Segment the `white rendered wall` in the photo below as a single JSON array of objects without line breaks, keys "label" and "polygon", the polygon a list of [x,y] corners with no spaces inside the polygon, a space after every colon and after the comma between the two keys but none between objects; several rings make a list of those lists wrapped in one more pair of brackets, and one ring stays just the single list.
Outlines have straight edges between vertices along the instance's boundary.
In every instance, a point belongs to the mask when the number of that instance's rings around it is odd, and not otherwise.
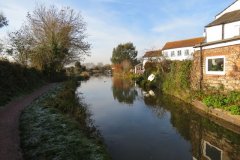
[{"label": "white rendered wall", "polygon": [[216,16],[216,20],[217,19],[226,13],[231,12],[237,10],[239,10],[240,8],[240,0],[239,0],[236,2],[224,11],[218,15]]},{"label": "white rendered wall", "polygon": [[[164,55],[166,59],[173,60],[178,60],[183,61],[181,60],[191,59],[193,58],[194,48],[192,47],[184,47],[182,48],[178,48],[165,50],[163,51],[163,55]],[[187,56],[185,56],[185,50],[189,50],[189,55]],[[181,56],[178,56],[178,51],[181,50],[181,54],[182,52]],[[175,54],[176,55],[172,57],[171,54],[173,50]],[[167,53],[167,57],[166,55]]]},{"label": "white rendered wall", "polygon": [[230,23],[224,25],[224,39],[236,37],[234,36],[240,36],[240,21],[236,22]]},{"label": "white rendered wall", "polygon": [[207,27],[206,29],[206,33],[207,39],[206,37],[206,42],[211,42],[215,41],[222,40],[222,25],[217,25],[219,26]]}]

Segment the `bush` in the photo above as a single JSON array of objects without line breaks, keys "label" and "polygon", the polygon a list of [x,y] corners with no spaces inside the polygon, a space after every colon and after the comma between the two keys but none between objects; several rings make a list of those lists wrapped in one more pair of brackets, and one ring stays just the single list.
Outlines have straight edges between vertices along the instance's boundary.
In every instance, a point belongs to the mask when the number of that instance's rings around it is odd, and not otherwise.
[{"label": "bush", "polygon": [[12,99],[12,98],[27,92],[31,91],[35,88],[41,85],[45,82],[44,75],[39,71],[33,68],[28,68],[19,64],[15,63],[11,63],[5,60],[0,60],[0,96],[0,106],[4,105],[5,104]]},{"label": "bush", "polygon": [[208,94],[209,95],[203,94],[201,95],[203,103],[209,107],[217,108],[221,108],[225,110],[230,111],[232,114],[237,115],[235,114],[240,115],[240,92],[238,92],[234,91],[227,94],[220,93]]}]

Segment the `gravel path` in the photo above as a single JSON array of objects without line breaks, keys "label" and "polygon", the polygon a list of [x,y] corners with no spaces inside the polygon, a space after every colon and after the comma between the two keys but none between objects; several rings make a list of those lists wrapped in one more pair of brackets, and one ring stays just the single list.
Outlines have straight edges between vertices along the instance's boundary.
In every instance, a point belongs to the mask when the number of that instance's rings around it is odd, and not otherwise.
[{"label": "gravel path", "polygon": [[20,147],[19,126],[19,120],[21,113],[25,107],[29,105],[32,101],[47,91],[55,85],[56,84],[48,84],[30,94],[18,99],[13,101],[6,105],[1,108],[0,109],[0,160],[23,160]]}]

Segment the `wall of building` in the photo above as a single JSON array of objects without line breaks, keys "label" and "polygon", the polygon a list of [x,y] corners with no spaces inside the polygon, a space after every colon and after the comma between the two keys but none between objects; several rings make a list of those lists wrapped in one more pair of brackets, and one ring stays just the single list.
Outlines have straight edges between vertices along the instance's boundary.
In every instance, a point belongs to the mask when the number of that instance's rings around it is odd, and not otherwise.
[{"label": "wall of building", "polygon": [[206,30],[206,37],[207,35],[206,40],[207,43],[210,42],[221,40],[222,40],[222,25],[217,25],[219,26],[207,27]]},{"label": "wall of building", "polygon": [[[201,68],[200,60],[200,51],[196,51],[194,55],[193,61],[192,76],[191,75],[192,86],[194,89],[198,89],[200,84],[201,69],[202,69],[203,73],[203,77],[202,84],[203,88],[213,87],[217,88],[221,88],[222,87],[226,90],[240,90],[240,45],[232,45],[234,46],[229,46],[217,48],[209,49],[203,49],[202,53],[203,57],[202,58],[203,65]],[[223,75],[215,75],[207,74],[206,71],[206,58],[208,57],[212,57],[214,56],[225,56],[225,74]]]},{"label": "wall of building", "polygon": [[[193,58],[193,54],[195,50],[194,49],[193,47],[185,47],[181,48],[177,48],[173,49],[163,50],[163,54],[166,59],[173,60],[178,60],[183,61],[181,60],[191,59]],[[187,57],[185,54],[185,50],[189,50],[189,54]],[[178,51],[180,50],[181,52],[181,56],[178,56]],[[174,51],[175,55],[176,56],[171,56],[172,51]]]},{"label": "wall of building", "polygon": [[147,62],[159,62],[163,59],[160,57],[146,57],[144,58],[143,59],[143,69],[145,65]]},{"label": "wall of building", "polygon": [[234,36],[240,36],[240,21],[236,22],[230,23],[224,25],[224,39],[236,37]]}]

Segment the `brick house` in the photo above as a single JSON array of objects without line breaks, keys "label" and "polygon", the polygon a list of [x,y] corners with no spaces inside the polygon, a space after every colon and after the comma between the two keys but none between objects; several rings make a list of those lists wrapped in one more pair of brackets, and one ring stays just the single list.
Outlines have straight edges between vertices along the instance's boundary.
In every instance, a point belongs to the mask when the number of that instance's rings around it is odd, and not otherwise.
[{"label": "brick house", "polygon": [[200,89],[208,87],[224,88],[226,90],[240,90],[240,0],[236,0],[236,1],[216,16],[213,22],[209,23],[205,28],[205,40],[206,41],[195,47],[196,51],[194,55],[194,60],[193,67],[194,73],[192,77],[193,84],[192,84],[194,88],[200,88]]},{"label": "brick house", "polygon": [[182,40],[177,41],[167,42],[162,49],[163,55],[166,59],[173,60],[178,60],[183,61],[181,60],[191,59],[193,58],[193,54],[195,51],[194,45],[195,46],[203,42],[204,40],[204,38],[202,37],[196,37],[198,38],[194,38]]}]

